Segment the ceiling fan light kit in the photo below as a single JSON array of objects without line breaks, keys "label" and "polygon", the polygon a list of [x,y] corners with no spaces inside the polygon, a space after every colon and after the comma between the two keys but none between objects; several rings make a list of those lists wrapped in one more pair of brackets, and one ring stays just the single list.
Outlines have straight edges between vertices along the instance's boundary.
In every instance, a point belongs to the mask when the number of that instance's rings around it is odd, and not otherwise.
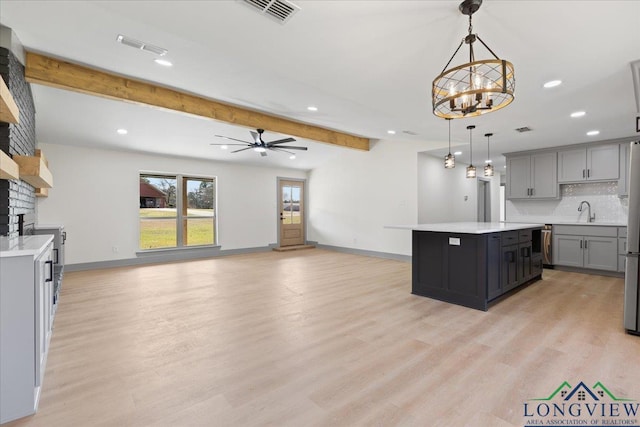
[{"label": "ceiling fan light kit", "polygon": [[[513,63],[498,57],[484,42],[477,33],[473,35],[472,16],[481,6],[483,0],[465,0],[459,5],[459,9],[462,14],[469,16],[469,23],[468,34],[460,43],[440,74],[432,82],[432,100],[433,112],[436,116],[451,119],[476,116],[501,109],[510,104],[514,98],[515,80]],[[469,62],[447,69],[461,48],[463,43],[469,45]],[[473,45],[477,40],[493,55],[491,59],[476,60]]]},{"label": "ceiling fan light kit", "polygon": [[307,151],[307,147],[297,146],[283,146],[287,149],[280,147],[281,144],[297,141],[293,138],[289,137],[274,141],[266,142],[262,139],[262,134],[264,133],[264,129],[256,129],[256,132],[250,131],[253,141],[251,142],[221,135],[216,135],[214,136],[240,142],[240,144],[217,144],[213,143],[209,145],[221,146],[222,149],[226,149],[230,145],[246,147],[230,152],[235,153],[251,149],[257,152],[259,152],[262,157],[267,157],[267,150],[284,152],[289,154],[295,158],[295,154],[289,150],[296,150]]}]

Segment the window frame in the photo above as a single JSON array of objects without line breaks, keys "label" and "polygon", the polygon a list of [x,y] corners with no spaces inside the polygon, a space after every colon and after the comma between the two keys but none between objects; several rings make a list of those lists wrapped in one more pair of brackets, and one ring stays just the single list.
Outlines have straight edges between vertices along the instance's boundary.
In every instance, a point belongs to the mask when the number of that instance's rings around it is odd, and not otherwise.
[{"label": "window frame", "polygon": [[[142,248],[140,244],[141,220],[139,207],[138,210],[137,233],[138,238],[137,249],[136,253],[143,253],[191,250],[201,248],[219,248],[218,241],[218,190],[217,186],[219,177],[206,175],[194,174],[149,171],[139,171],[137,179],[139,185],[141,178],[146,177],[168,178],[176,180],[176,215],[175,219],[176,223],[176,246],[155,248]],[[187,180],[211,180],[213,184],[213,217],[203,216],[189,216],[183,212],[185,200],[188,204],[187,196],[185,192]],[[197,245],[184,245],[184,239],[183,224],[187,219],[211,218],[213,225],[213,243]],[[138,204],[139,206],[140,191],[138,189]]]}]

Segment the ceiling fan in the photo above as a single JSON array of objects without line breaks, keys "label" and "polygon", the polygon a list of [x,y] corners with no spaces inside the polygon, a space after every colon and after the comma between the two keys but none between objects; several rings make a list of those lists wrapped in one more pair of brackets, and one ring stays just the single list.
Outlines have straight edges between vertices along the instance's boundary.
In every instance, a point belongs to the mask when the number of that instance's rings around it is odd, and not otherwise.
[{"label": "ceiling fan", "polygon": [[246,146],[245,147],[231,152],[233,153],[253,149],[261,154],[262,157],[267,156],[266,150],[280,151],[295,155],[294,153],[287,150],[302,150],[306,151],[308,147],[296,146],[286,146],[286,150],[279,145],[282,144],[297,141],[291,137],[269,142],[263,141],[262,136],[264,129],[256,129],[256,132],[250,130],[250,133],[253,139],[253,142],[244,141],[238,139],[220,135],[214,135],[218,137],[240,142],[243,144],[209,144],[212,145],[228,146],[226,145]]}]

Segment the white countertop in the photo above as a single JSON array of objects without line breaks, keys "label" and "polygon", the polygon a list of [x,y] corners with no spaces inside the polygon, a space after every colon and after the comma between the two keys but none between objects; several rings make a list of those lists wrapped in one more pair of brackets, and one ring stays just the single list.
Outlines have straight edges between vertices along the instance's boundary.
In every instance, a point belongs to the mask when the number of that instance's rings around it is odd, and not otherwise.
[{"label": "white countertop", "polygon": [[532,228],[542,228],[545,224],[533,223],[527,223],[479,222],[452,222],[450,223],[437,223],[427,224],[405,225],[393,225],[385,226],[385,228],[394,229],[414,230],[419,231],[442,232],[472,234],[482,234],[506,231],[509,231]]},{"label": "white countertop", "polygon": [[10,239],[4,236],[0,236],[0,258],[7,257],[28,256],[26,255],[36,256],[40,254],[53,239],[53,235],[32,235],[30,236],[23,236]]}]

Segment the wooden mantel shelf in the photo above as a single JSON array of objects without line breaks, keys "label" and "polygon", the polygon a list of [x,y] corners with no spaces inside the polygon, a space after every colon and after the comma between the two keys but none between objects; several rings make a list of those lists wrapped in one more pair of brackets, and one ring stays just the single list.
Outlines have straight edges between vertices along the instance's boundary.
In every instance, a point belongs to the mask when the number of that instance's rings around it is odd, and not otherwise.
[{"label": "wooden mantel shelf", "polygon": [[16,180],[19,179],[19,166],[14,160],[1,150],[0,151],[0,179]]},{"label": "wooden mantel shelf", "polygon": [[14,156],[15,163],[18,163],[20,170],[20,178],[38,189],[53,187],[53,178],[48,166],[47,162],[40,150],[36,150],[36,156]]},{"label": "wooden mantel shelf", "polygon": [[13,123],[19,123],[19,111],[18,107],[13,98],[7,86],[2,78],[0,76],[0,122]]}]

